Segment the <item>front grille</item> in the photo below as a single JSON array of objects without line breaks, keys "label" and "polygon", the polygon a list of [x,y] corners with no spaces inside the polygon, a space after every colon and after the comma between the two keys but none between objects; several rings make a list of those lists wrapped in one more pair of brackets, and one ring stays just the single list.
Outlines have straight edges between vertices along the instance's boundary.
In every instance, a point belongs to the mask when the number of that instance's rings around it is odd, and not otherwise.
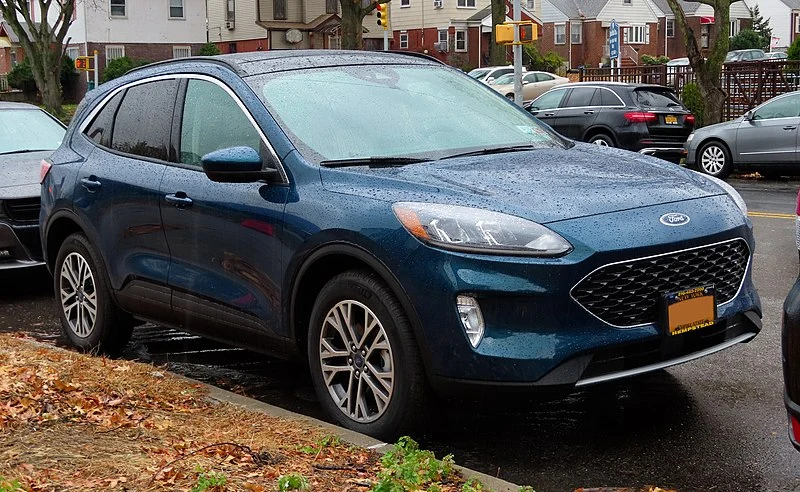
[{"label": "front grille", "polygon": [[743,239],[733,241],[609,265],[599,268],[578,283],[572,290],[572,297],[593,315],[614,326],[628,327],[656,322],[659,316],[659,302],[663,294],[703,286],[714,285],[716,292],[716,298],[718,305],[727,302],[735,296],[743,280],[749,257],[749,247]]},{"label": "front grille", "polygon": [[34,198],[30,198],[7,200],[3,201],[2,204],[6,215],[13,221],[22,222],[29,222],[38,221],[40,208],[40,200],[39,196]]}]

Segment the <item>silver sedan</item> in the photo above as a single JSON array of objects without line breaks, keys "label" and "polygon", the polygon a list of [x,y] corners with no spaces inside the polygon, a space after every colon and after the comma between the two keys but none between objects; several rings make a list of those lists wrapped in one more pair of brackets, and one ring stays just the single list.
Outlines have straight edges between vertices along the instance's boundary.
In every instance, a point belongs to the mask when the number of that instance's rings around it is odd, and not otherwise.
[{"label": "silver sedan", "polygon": [[800,169],[800,163],[798,145],[798,129],[800,125],[800,91],[795,91],[774,98],[731,121],[697,129],[690,135],[685,145],[687,151],[686,164],[712,176],[723,178],[730,174],[734,169],[756,171],[766,176],[778,176],[782,174],[797,174]]}]

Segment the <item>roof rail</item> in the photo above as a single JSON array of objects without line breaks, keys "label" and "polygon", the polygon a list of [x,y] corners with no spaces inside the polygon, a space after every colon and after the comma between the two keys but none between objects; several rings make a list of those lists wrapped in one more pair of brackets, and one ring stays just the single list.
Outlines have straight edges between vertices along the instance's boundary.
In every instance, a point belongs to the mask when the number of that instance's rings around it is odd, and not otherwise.
[{"label": "roof rail", "polygon": [[192,56],[190,57],[169,59],[154,62],[131,69],[126,74],[135,72],[143,69],[184,62],[188,60],[196,60],[220,65],[231,69],[237,73],[240,73],[239,68],[235,65],[228,62],[225,59],[212,56]]},{"label": "roof rail", "polygon": [[428,54],[411,51],[391,50],[385,51],[380,51],[384,53],[389,53],[403,55],[408,56],[425,59],[436,62],[443,65],[447,65],[446,63]]}]

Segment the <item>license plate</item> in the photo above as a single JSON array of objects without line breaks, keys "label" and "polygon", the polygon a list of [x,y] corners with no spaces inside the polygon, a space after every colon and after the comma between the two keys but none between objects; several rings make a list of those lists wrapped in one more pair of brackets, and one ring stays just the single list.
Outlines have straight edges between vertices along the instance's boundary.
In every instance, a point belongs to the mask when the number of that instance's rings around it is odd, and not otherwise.
[{"label": "license plate", "polygon": [[711,326],[716,322],[716,309],[715,292],[713,286],[704,286],[664,295],[663,311],[664,323],[667,335],[674,336]]},{"label": "license plate", "polygon": [[665,123],[668,124],[678,124],[678,120],[677,116],[671,115],[666,115],[665,118]]}]

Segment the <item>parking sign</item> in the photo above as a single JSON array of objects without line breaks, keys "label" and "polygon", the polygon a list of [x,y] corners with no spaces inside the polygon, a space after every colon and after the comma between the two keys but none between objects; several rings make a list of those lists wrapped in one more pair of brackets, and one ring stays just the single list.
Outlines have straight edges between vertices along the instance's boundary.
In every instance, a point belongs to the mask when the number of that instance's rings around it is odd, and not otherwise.
[{"label": "parking sign", "polygon": [[609,29],[609,56],[612,60],[618,58],[619,54],[619,27],[618,23],[614,20],[612,20]]}]

